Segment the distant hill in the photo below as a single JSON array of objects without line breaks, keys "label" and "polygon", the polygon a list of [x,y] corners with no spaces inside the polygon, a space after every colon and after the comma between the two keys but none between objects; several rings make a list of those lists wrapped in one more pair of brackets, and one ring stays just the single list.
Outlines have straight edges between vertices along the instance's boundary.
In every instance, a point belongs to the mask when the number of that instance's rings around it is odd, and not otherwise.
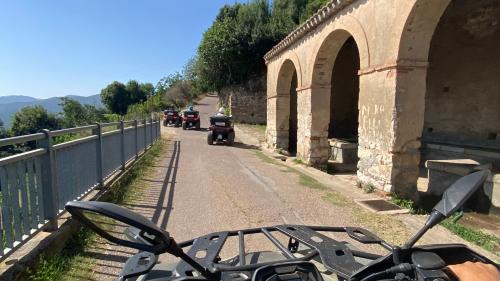
[{"label": "distant hill", "polygon": [[[11,119],[15,112],[19,111],[23,107],[27,106],[40,105],[47,109],[48,112],[57,113],[61,111],[59,104],[61,101],[61,97],[56,97],[45,99],[37,99],[32,97],[26,96],[6,96],[0,97],[0,119],[3,120],[5,127],[10,127]],[[76,100],[83,104],[87,104],[94,105],[97,107],[101,107],[103,106],[101,102],[100,95],[96,95],[88,96],[89,97],[69,95],[65,96]]]},{"label": "distant hill", "polygon": [[36,101],[37,99],[32,97],[20,95],[11,95],[7,96],[0,96],[0,104],[4,104],[18,102],[29,102]]}]

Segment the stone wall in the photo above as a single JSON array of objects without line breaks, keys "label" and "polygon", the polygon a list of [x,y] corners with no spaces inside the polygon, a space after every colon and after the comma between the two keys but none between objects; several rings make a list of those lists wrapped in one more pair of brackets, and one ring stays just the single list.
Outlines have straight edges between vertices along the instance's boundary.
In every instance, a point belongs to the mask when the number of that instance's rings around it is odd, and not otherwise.
[{"label": "stone wall", "polygon": [[228,105],[231,109],[231,113],[235,122],[255,124],[265,124],[267,119],[266,83],[265,77],[254,79],[249,81],[243,85],[228,87],[221,90],[220,95],[228,97]]},{"label": "stone wall", "polygon": [[500,20],[500,6],[497,1],[489,0],[476,1],[452,2],[446,11],[437,27],[431,43],[429,58],[429,68],[427,76],[427,87],[425,103],[425,112],[424,135],[434,135],[442,140],[446,138],[451,141],[473,142],[490,141],[496,140],[500,146]]}]

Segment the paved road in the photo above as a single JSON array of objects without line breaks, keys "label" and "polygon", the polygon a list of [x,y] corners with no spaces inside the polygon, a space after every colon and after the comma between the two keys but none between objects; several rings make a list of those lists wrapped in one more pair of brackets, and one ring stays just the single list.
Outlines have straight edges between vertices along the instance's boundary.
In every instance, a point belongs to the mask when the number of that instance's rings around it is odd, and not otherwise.
[{"label": "paved road", "polygon": [[[346,222],[339,213],[328,208],[323,209],[318,207],[318,200],[311,191],[298,183],[296,175],[285,172],[284,168],[264,162],[257,157],[254,148],[238,142],[238,136],[234,147],[222,145],[207,146],[205,131],[184,131],[172,128],[166,130],[175,130],[178,164],[172,176],[176,179],[171,181],[168,193],[174,195],[169,198],[174,202],[164,202],[163,206],[171,206],[171,211],[164,225],[179,241],[209,232],[237,228],[286,223],[302,223],[317,224],[330,216],[325,214],[335,215],[338,220],[335,224]],[[201,113],[202,127],[208,127],[208,117],[215,112],[217,99],[213,97],[206,97],[196,107]]]},{"label": "paved road", "polygon": [[[238,142],[238,135],[234,146],[217,145],[209,146],[206,142],[207,129],[197,131],[178,128],[163,128],[163,133],[173,135],[173,140],[170,148],[156,165],[151,173],[143,176],[144,188],[127,207],[131,208],[150,218],[158,225],[168,230],[177,241],[187,240],[210,232],[287,223],[294,224],[327,225],[333,226],[350,225],[359,225],[356,221],[359,216],[353,213],[352,208],[334,196],[330,198],[326,189],[307,187],[300,175],[283,166],[262,159],[254,147]],[[109,245],[100,240],[95,249],[89,249],[88,256],[98,260],[91,275],[93,280],[114,280],[124,260],[134,251]],[[202,128],[207,128],[209,116],[215,112],[217,107],[217,97],[205,97],[195,108],[200,111]],[[261,236],[246,240],[248,251],[259,249],[276,250],[273,246]],[[236,249],[236,240],[231,240],[228,248],[223,252],[222,257],[228,257],[234,254]],[[163,255],[162,260],[169,261],[168,255]],[[76,272],[71,278],[78,279]]]}]

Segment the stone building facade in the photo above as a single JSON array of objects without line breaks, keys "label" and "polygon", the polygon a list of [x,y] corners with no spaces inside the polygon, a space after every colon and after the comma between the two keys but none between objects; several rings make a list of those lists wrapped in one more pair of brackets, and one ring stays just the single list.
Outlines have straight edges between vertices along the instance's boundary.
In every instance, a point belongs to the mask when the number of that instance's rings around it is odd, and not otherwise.
[{"label": "stone building facade", "polygon": [[[332,137],[357,143],[358,151],[357,176],[361,182],[389,192],[410,193],[416,191],[416,182],[423,165],[423,160],[471,157],[462,153],[465,149],[477,151],[475,160],[489,162],[496,171],[500,166],[500,0],[332,0],[265,55],[267,67],[267,122],[266,141],[269,148],[289,150],[309,165],[322,165],[328,161],[330,152],[329,141]],[[459,155],[438,151],[439,147],[450,147]]]}]

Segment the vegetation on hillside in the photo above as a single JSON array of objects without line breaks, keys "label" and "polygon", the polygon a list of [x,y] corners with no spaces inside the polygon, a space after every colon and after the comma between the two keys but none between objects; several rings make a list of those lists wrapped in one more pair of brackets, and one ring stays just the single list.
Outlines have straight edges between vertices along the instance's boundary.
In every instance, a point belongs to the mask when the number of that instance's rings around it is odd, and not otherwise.
[{"label": "vegetation on hillside", "polygon": [[222,7],[213,24],[204,34],[196,56],[191,63],[191,67],[194,72],[194,86],[201,91],[218,91],[227,86],[243,83],[254,77],[263,75],[265,71],[265,65],[263,57],[269,50],[302,22],[312,15],[317,9],[328,2],[328,0],[274,0],[271,5],[269,0],[253,0],[246,3],[237,3]]}]

